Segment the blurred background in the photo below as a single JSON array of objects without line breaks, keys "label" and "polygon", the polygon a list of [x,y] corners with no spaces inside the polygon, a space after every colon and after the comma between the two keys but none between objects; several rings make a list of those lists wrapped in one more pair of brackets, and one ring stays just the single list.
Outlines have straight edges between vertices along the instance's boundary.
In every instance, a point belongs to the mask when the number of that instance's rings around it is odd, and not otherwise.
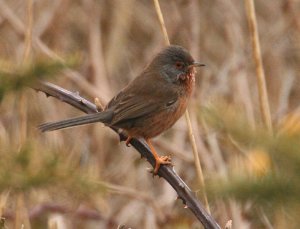
[{"label": "blurred background", "polygon": [[[133,148],[119,142],[118,136],[109,129],[100,124],[42,134],[35,127],[43,122],[63,119],[83,114],[66,104],[24,86],[29,81],[45,72],[49,75],[47,80],[79,94],[93,102],[96,96],[104,104],[140,72],[156,53],[164,47],[164,41],[153,2],[148,0],[75,0],[46,0],[42,1],[0,0],[0,192],[0,213],[5,218],[0,224],[8,228],[196,228],[203,228],[194,216],[176,197],[175,191],[163,180],[152,176],[147,170],[150,166]],[[186,47],[198,61],[205,63],[206,67],[198,70],[194,94],[189,106],[192,124],[206,183],[210,210],[222,228],[228,220],[233,219],[233,228],[298,228],[300,209],[299,199],[300,187],[300,19],[300,0],[255,1],[260,42],[269,98],[274,135],[270,135],[263,125],[260,113],[255,70],[245,6],[243,1],[160,0],[161,7],[171,43]],[[171,154],[177,172],[203,202],[202,189],[198,181],[185,119],[181,118],[174,127],[155,139],[154,144],[160,154]],[[62,69],[53,62],[75,58],[77,63]]]}]

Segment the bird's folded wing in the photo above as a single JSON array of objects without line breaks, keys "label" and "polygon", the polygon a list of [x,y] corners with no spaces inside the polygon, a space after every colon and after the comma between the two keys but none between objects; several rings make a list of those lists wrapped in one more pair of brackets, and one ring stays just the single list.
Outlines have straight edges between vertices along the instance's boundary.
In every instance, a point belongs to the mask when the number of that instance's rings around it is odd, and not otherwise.
[{"label": "bird's folded wing", "polygon": [[144,77],[137,77],[130,85],[125,88],[111,100],[108,104],[106,108],[112,110],[113,114],[112,125],[118,126],[119,123],[123,123],[128,120],[132,121],[140,117],[154,114],[166,108],[170,102],[177,100],[178,96],[177,92],[167,85],[166,87],[161,87],[160,79],[156,79],[156,80],[147,84],[144,82],[149,78],[154,77],[147,72],[142,75]]},{"label": "bird's folded wing", "polygon": [[123,122],[127,120],[130,120],[138,118],[144,116],[149,115],[161,108],[160,104],[152,100],[148,99],[144,97],[139,97],[133,96],[135,97],[128,97],[124,100],[117,104],[116,105],[114,109],[114,113],[112,121],[112,125]]}]

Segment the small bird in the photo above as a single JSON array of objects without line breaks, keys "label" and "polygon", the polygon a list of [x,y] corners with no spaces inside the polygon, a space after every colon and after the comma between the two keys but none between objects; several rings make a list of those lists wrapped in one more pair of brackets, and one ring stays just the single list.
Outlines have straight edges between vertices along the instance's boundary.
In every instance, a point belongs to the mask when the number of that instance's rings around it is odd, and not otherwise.
[{"label": "small bird", "polygon": [[156,162],[153,174],[157,174],[161,164],[171,164],[169,156],[159,156],[151,143],[150,139],[160,134],[171,127],[184,113],[186,109],[188,101],[191,96],[195,81],[195,67],[200,67],[205,65],[195,61],[187,50],[180,46],[174,45],[170,45],[157,54],[146,68],[132,81],[113,98],[106,106],[103,111],[93,114],[89,114],[82,116],[56,122],[51,122],[40,125],[39,128],[42,132],[49,131],[98,122],[101,122],[108,126],[116,127],[125,130],[128,136],[126,143],[127,147],[133,137],[144,138],[151,150]]}]

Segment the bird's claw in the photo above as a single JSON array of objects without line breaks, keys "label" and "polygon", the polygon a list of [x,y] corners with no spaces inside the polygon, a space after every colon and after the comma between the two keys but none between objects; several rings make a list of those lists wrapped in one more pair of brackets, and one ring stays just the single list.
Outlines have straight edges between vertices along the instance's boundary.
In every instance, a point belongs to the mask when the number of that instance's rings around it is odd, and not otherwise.
[{"label": "bird's claw", "polygon": [[154,167],[153,175],[156,175],[157,174],[161,164],[172,165],[171,160],[171,156],[161,156],[157,158],[156,157],[155,169]]}]

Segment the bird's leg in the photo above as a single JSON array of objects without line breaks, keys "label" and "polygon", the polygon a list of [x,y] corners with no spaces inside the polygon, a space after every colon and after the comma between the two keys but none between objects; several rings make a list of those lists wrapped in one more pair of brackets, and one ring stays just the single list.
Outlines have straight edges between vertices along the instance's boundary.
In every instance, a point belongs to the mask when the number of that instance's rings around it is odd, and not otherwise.
[{"label": "bird's leg", "polygon": [[150,140],[151,139],[145,139],[150,148],[151,151],[155,159],[155,163],[154,174],[155,175],[157,174],[161,164],[171,164],[171,157],[169,156],[159,156],[155,149],[154,148]]},{"label": "bird's leg", "polygon": [[130,143],[130,142],[132,138],[131,136],[128,136],[126,140],[126,143],[125,143],[128,148]]}]

